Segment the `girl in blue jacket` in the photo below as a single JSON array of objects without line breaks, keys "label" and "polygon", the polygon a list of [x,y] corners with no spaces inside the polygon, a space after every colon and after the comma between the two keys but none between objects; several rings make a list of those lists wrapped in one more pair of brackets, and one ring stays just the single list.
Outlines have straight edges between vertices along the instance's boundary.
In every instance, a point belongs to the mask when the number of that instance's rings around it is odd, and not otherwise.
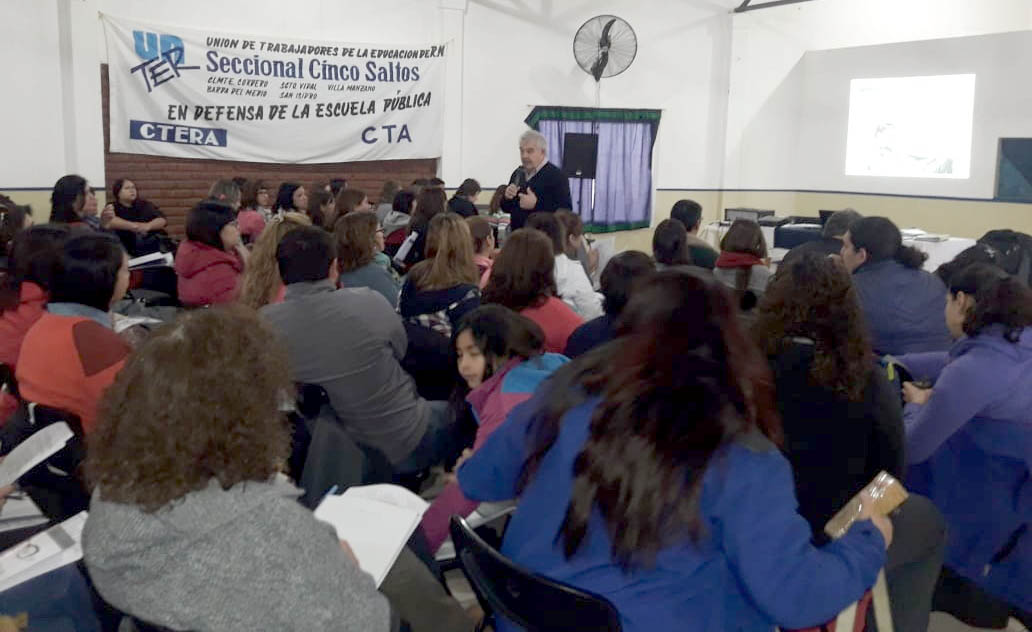
[{"label": "girl in blue jacket", "polygon": [[[790,466],[775,447],[781,428],[773,407],[768,364],[741,330],[730,295],[717,280],[689,269],[668,269],[650,278],[634,293],[621,318],[615,340],[564,366],[509,418],[458,471],[459,484],[468,498],[486,502],[519,497],[519,504],[503,540],[502,553],[532,571],[605,597],[617,608],[626,632],[669,630],[769,630],[774,626],[802,628],[828,621],[872,585],[883,562],[892,527],[885,518],[857,521],[845,536],[820,549],[812,546],[810,526],[797,512]],[[514,630],[513,623],[499,620],[497,630]]]},{"label": "girl in blue jacket", "polygon": [[945,313],[949,329],[957,340],[949,352],[910,354],[899,359],[917,379],[933,383],[931,390],[904,383],[906,443],[908,464],[907,487],[932,499],[946,517],[949,535],[945,560],[946,566],[1021,609],[1032,611],[1032,433],[1032,290],[993,265],[976,263],[951,277]]}]

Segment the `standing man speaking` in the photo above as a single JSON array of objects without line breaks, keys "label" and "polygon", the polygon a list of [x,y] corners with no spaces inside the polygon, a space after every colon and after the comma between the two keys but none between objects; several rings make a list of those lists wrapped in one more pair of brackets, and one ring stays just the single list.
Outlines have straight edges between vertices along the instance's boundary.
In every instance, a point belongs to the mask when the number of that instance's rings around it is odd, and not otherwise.
[{"label": "standing man speaking", "polygon": [[519,144],[521,164],[512,174],[505,192],[501,208],[511,215],[510,230],[516,230],[523,227],[527,218],[531,213],[540,211],[551,212],[561,208],[568,209],[572,208],[569,180],[558,167],[547,161],[547,142],[542,134],[533,130],[529,130],[521,135]]}]

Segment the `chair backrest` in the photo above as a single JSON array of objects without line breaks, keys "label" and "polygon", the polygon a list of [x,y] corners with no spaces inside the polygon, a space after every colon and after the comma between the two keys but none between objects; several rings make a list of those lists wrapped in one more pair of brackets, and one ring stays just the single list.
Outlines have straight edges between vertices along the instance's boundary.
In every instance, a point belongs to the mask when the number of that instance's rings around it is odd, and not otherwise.
[{"label": "chair backrest", "polygon": [[503,616],[529,632],[543,632],[552,630],[606,632],[620,632],[622,628],[619,614],[613,605],[604,598],[552,580],[523,569],[497,552],[475,533],[460,516],[452,516],[450,529],[458,560],[485,613]]}]

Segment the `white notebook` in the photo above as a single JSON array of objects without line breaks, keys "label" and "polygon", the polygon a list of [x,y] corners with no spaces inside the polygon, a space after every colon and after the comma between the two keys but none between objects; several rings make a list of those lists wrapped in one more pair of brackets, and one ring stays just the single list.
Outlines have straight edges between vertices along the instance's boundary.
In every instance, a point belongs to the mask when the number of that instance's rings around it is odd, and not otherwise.
[{"label": "white notebook", "polygon": [[0,487],[12,484],[34,467],[64,447],[73,434],[66,422],[56,422],[36,432],[20,444],[5,457],[0,465]]},{"label": "white notebook", "polygon": [[341,495],[331,495],[326,497],[315,510],[314,514],[317,519],[331,524],[335,529],[339,539],[347,541],[356,556],[363,571],[371,575],[378,588],[419,523],[429,504],[421,498],[404,488],[393,485],[372,485],[350,488]]}]

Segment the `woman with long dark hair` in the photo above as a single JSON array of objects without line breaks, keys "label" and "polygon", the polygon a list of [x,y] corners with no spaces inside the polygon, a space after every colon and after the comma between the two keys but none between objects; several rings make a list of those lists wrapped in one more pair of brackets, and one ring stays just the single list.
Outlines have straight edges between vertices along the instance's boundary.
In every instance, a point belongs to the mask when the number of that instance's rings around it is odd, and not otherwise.
[{"label": "woman with long dark hair", "polygon": [[54,185],[51,196],[51,209],[50,222],[66,224],[80,227],[89,228],[84,218],[84,210],[89,198],[95,196],[84,177],[72,174],[61,177]]},{"label": "woman with long dark hair", "polygon": [[944,313],[948,328],[957,341],[948,352],[911,354],[899,358],[915,379],[930,382],[930,390],[908,382],[904,384],[906,440],[908,470],[907,487],[930,497],[944,513],[949,530],[945,564],[951,570],[1025,611],[1026,625],[1032,618],[1032,534],[1029,530],[1032,509],[1032,292],[1019,280],[996,267],[985,263],[973,265],[952,275]]},{"label": "woman with long dark hair", "polygon": [[208,199],[199,203],[187,214],[186,239],[180,246],[176,256],[174,268],[178,278],[178,297],[184,305],[195,307],[228,302],[236,300],[239,281],[250,254],[244,245],[235,221],[234,208]]},{"label": "woman with long dark hair", "polygon": [[293,182],[284,182],[279,187],[275,203],[274,213],[291,212],[295,212],[306,213],[308,206],[308,194],[303,185]]},{"label": "woman with long dark hair", "polygon": [[[802,628],[828,621],[871,586],[884,562],[892,527],[885,518],[858,521],[842,538],[819,550],[810,544],[811,528],[796,512],[791,469],[777,449],[781,428],[772,403],[769,370],[758,350],[742,333],[729,294],[718,281],[687,268],[656,273],[635,292],[621,317],[617,339],[560,369],[529,403],[519,408],[457,472],[461,490],[470,499],[484,501],[519,497],[519,505],[504,537],[502,552],[528,569],[604,596],[618,609],[626,632],[679,629],[685,625],[707,630],[769,630],[773,627]],[[499,631],[514,629],[507,621],[499,621]]]},{"label": "woman with long dark hair", "polygon": [[749,311],[754,307],[764,292],[771,275],[766,242],[760,227],[755,221],[739,219],[734,221],[721,241],[721,252],[715,264],[714,275],[734,291],[742,311]]},{"label": "woman with long dark hair", "polygon": [[159,251],[161,245],[159,239],[154,236],[163,233],[168,222],[156,205],[140,197],[135,182],[126,178],[118,178],[112,186],[113,201],[106,209],[108,219],[104,227],[115,231],[130,257],[135,257]]},{"label": "woman with long dark hair", "polygon": [[443,189],[431,188],[426,188],[416,196],[415,207],[408,228],[407,234],[416,233],[416,238],[405,260],[406,265],[413,266],[427,257],[426,248],[430,222],[437,215],[446,212],[447,206],[447,197]]}]

